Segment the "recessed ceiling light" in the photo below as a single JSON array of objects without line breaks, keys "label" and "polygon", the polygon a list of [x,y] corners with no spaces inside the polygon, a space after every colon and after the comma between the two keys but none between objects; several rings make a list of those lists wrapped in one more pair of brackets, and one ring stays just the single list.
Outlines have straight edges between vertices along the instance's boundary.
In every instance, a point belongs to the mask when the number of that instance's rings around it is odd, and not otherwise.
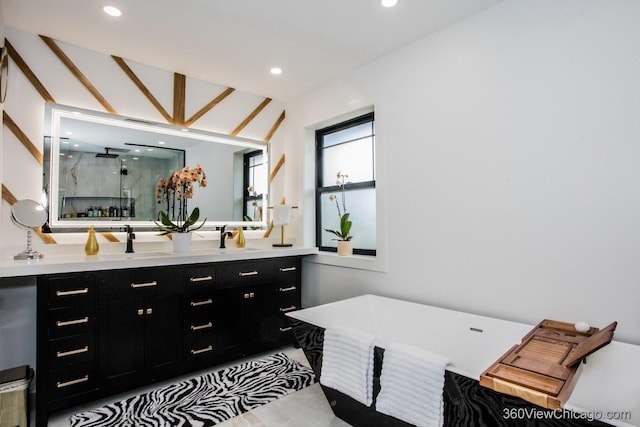
[{"label": "recessed ceiling light", "polygon": [[381,5],[388,8],[395,6],[397,4],[397,0],[381,0]]},{"label": "recessed ceiling light", "polygon": [[278,67],[274,67],[270,69],[271,74],[275,75],[279,75],[282,74],[282,69]]},{"label": "recessed ceiling light", "polygon": [[166,143],[163,141],[158,141],[158,144],[163,145]]},{"label": "recessed ceiling light", "polygon": [[122,15],[122,12],[117,8],[113,6],[105,6],[103,9],[104,12],[111,16],[118,17]]}]

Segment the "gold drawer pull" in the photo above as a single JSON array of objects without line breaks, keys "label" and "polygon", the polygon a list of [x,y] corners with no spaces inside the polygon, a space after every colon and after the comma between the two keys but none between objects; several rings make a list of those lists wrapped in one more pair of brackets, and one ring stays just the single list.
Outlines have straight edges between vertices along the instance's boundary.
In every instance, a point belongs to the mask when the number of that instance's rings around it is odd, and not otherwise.
[{"label": "gold drawer pull", "polygon": [[296,290],[298,288],[295,286],[290,286],[292,287],[284,288],[279,288],[279,291],[282,292],[288,292]]},{"label": "gold drawer pull", "polygon": [[56,291],[56,296],[66,296],[75,295],[86,294],[90,291],[89,290],[88,288],[85,288],[81,289],[65,291]]},{"label": "gold drawer pull", "polygon": [[205,348],[197,350],[191,350],[191,354],[194,355],[211,351],[213,350],[213,346],[211,345],[210,345]]},{"label": "gold drawer pull", "polygon": [[62,388],[73,385],[81,383],[86,382],[89,380],[89,375],[86,375],[81,378],[80,378],[65,382],[57,382],[56,385],[57,388]]},{"label": "gold drawer pull", "polygon": [[62,327],[87,323],[89,322],[89,317],[85,317],[83,318],[74,320],[64,321],[57,321],[56,324],[58,327]]},{"label": "gold drawer pull", "polygon": [[286,312],[295,310],[298,308],[294,305],[291,306],[283,308],[279,308],[280,312]]},{"label": "gold drawer pull", "polygon": [[279,270],[281,272],[297,271],[297,267],[293,266],[295,267],[280,267]]},{"label": "gold drawer pull", "polygon": [[213,280],[213,276],[209,275],[210,276],[198,277],[192,277],[190,278],[190,282],[198,282],[211,281]]},{"label": "gold drawer pull", "polygon": [[195,307],[212,304],[213,302],[213,300],[211,298],[206,300],[200,301],[193,301],[189,304],[193,307]]},{"label": "gold drawer pull", "polygon": [[153,282],[139,283],[131,283],[131,288],[139,288],[156,286],[157,285],[157,281],[151,281]]},{"label": "gold drawer pull", "polygon": [[293,329],[291,328],[293,327],[287,327],[285,328],[279,328],[280,332],[287,332]]},{"label": "gold drawer pull", "polygon": [[212,328],[213,326],[212,322],[208,322],[207,324],[196,326],[192,325],[191,328],[192,331],[195,331],[205,329]]},{"label": "gold drawer pull", "polygon": [[89,347],[88,346],[84,346],[83,348],[62,352],[58,351],[56,354],[58,358],[84,353],[88,352],[89,351]]},{"label": "gold drawer pull", "polygon": [[239,276],[241,277],[252,276],[258,275],[260,273],[257,271],[252,271],[248,272],[239,272]]}]

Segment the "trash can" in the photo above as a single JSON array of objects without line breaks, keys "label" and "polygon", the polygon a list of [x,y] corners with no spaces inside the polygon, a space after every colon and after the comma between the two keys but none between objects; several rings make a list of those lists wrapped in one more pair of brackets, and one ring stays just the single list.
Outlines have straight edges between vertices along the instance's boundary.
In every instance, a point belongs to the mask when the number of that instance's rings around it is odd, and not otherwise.
[{"label": "trash can", "polygon": [[14,368],[0,371],[0,427],[28,427],[30,418],[28,401],[29,397],[29,386],[34,374],[33,369],[26,365]]}]

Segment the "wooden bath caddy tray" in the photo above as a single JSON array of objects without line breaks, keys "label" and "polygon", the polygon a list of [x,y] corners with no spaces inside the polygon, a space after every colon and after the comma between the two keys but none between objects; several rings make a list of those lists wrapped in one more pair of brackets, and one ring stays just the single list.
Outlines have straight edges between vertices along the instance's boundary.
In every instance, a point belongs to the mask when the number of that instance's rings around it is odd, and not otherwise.
[{"label": "wooden bath caddy tray", "polygon": [[609,343],[612,339],[617,322],[613,323],[602,330],[592,327],[586,332],[577,332],[573,323],[550,320],[543,320],[525,336],[520,344],[514,346],[480,375],[480,384],[495,391],[519,397],[530,402],[548,409],[559,409],[566,403],[582,370],[581,362],[590,354]]}]

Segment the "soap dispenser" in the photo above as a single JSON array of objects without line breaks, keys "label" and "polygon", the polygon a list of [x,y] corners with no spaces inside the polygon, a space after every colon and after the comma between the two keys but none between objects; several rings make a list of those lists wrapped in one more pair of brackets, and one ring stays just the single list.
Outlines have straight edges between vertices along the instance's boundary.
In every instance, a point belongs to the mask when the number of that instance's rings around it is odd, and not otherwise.
[{"label": "soap dispenser", "polygon": [[96,236],[95,231],[93,227],[90,227],[88,231],[89,235],[87,241],[85,245],[85,254],[88,255],[95,255],[99,252],[99,247]]},{"label": "soap dispenser", "polygon": [[236,239],[236,247],[241,248],[245,247],[246,242],[242,227],[241,226],[238,230],[238,233]]}]

